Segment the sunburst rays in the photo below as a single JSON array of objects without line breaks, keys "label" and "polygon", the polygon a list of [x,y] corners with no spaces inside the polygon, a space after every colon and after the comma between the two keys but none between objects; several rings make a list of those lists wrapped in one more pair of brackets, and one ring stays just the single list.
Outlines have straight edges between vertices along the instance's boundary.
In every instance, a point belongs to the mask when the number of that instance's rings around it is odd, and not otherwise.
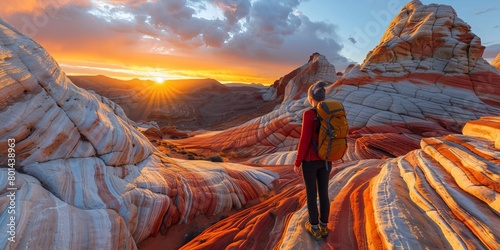
[{"label": "sunburst rays", "polygon": [[169,85],[167,81],[161,81],[161,85],[159,81],[149,81],[144,84],[144,88],[140,91],[135,94],[133,100],[141,100],[136,112],[140,112],[140,120],[147,120],[150,114],[154,113],[156,111],[161,111],[161,113],[166,114],[170,113],[174,108],[176,102],[179,101],[180,92],[171,86]]}]

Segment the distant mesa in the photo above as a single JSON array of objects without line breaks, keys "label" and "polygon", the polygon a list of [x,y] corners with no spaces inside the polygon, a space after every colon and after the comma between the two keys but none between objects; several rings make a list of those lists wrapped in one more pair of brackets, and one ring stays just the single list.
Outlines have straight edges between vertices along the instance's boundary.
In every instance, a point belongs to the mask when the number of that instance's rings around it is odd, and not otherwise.
[{"label": "distant mesa", "polygon": [[228,83],[223,84],[230,87],[236,87],[255,88],[259,88],[264,89],[268,87],[261,83]]},{"label": "distant mesa", "polygon": [[[131,80],[121,80],[101,75],[95,76],[67,76],[79,86],[85,88],[102,90],[107,89],[125,89],[151,87],[158,84],[154,81],[150,80],[142,80],[135,78]],[[216,80],[208,78],[206,79],[189,79],[169,80],[165,80],[166,85],[162,86],[164,88],[168,88],[182,93],[199,91],[207,89],[215,91],[227,92],[229,91],[227,87]]]},{"label": "distant mesa", "polygon": [[251,85],[231,85],[223,84],[213,79],[196,79],[166,80],[162,86],[151,80],[120,80],[102,76],[68,76],[78,86],[94,92],[118,104],[129,118],[136,122],[157,121],[160,126],[175,126],[181,130],[193,130],[211,128],[220,130],[226,128],[232,124],[239,124],[249,117],[253,118],[269,112],[275,106],[262,98],[262,93],[264,86],[255,84]]}]

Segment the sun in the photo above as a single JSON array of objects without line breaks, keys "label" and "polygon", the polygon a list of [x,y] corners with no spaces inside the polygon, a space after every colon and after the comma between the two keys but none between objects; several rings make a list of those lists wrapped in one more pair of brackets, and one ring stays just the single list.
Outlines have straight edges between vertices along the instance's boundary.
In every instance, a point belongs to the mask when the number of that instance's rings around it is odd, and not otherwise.
[{"label": "sun", "polygon": [[156,83],[160,85],[164,83],[165,79],[163,77],[159,76],[158,75],[155,79]]}]

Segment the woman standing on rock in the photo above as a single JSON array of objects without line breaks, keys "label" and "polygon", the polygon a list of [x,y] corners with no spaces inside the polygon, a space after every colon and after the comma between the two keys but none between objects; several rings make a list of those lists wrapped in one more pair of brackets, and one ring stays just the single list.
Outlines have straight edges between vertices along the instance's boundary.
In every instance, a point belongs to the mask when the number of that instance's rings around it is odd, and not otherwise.
[{"label": "woman standing on rock", "polygon": [[[306,188],[308,213],[309,213],[309,219],[305,224],[305,228],[310,235],[317,240],[324,238],[328,235],[328,231],[327,227],[330,209],[330,201],[328,195],[328,185],[331,168],[331,162],[327,162],[327,167],[325,167],[325,161],[319,157],[317,151],[313,145],[313,140],[317,146],[318,138],[318,133],[319,129],[316,108],[317,104],[325,99],[325,87],[327,83],[322,81],[318,81],[311,86],[308,91],[308,100],[313,108],[306,110],[303,114],[301,134],[297,151],[297,155],[294,164],[294,171],[298,174],[303,176]],[[318,215],[317,198],[319,193],[320,207]]]}]

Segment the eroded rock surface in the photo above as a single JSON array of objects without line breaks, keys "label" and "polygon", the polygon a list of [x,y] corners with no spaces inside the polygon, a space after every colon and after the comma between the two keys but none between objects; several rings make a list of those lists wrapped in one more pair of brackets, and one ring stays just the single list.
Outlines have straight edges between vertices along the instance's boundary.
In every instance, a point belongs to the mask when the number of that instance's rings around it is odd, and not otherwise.
[{"label": "eroded rock surface", "polygon": [[[181,161],[162,156],[124,114],[123,110],[108,99],[86,91],[76,86],[67,78],[53,58],[40,46],[0,19],[0,152],[8,152],[9,147],[15,149],[15,167],[10,169],[8,154],[0,153],[0,231],[0,249],[135,249],[138,243],[176,223],[186,223],[200,214],[211,215],[241,207],[249,201],[270,190],[277,175],[271,171],[228,163],[213,163],[206,161]],[[10,229],[11,220],[15,222],[15,237],[10,240],[11,234],[6,234]],[[8,146],[13,141],[16,146]]]},{"label": "eroded rock surface", "polygon": [[414,150],[399,157],[383,160],[375,159],[346,162],[335,166],[331,174],[329,193],[331,201],[329,223],[329,235],[325,240],[315,241],[308,235],[303,226],[308,219],[304,188],[302,182],[291,169],[278,168],[283,191],[252,209],[241,212],[222,221],[211,227],[187,244],[181,249],[198,249],[234,247],[256,247],[262,249],[410,249],[495,249],[500,243],[499,215],[500,207],[500,149],[498,145],[500,136],[500,117],[489,117],[467,123],[462,134],[452,134],[441,137],[433,137],[423,138],[420,143],[422,149]]}]

